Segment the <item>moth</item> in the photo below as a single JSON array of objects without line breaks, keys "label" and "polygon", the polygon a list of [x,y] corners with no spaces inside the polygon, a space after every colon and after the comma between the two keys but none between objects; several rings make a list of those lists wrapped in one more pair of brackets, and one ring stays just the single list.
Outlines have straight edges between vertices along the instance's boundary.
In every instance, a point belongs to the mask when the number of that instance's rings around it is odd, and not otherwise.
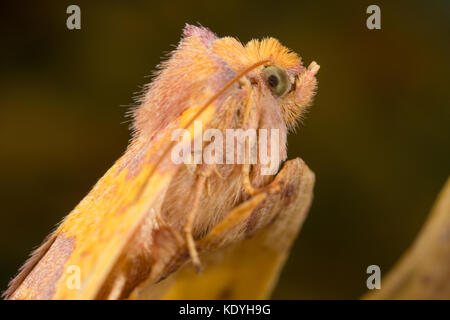
[{"label": "moth", "polygon": [[[133,137],[124,155],[109,169],[88,194],[33,253],[10,284],[4,295],[7,299],[101,299],[202,298],[210,299],[263,298],[269,295],[311,203],[314,175],[301,159],[287,160],[286,140],[288,132],[293,129],[306,108],[310,105],[316,90],[319,65],[314,62],[304,68],[300,57],[273,38],[249,41],[245,46],[233,37],[219,38],[206,27],[186,25],[180,42],[167,60],[161,63],[157,74],[133,111]],[[238,144],[238,136],[233,136],[231,146],[220,158],[219,135],[231,132],[254,132],[253,139],[247,137]],[[196,153],[195,145],[208,152],[213,161],[206,161]],[[214,137],[200,137],[195,125],[201,125],[204,133],[213,128]],[[272,155],[268,158],[256,153],[256,162],[252,152],[258,146]],[[185,130],[182,139],[174,140],[174,131]],[[241,162],[236,161],[239,144],[241,148]],[[174,161],[183,152],[182,159],[195,161]],[[267,168],[275,168],[274,172],[263,174]],[[225,153],[231,161],[223,161]]]}]

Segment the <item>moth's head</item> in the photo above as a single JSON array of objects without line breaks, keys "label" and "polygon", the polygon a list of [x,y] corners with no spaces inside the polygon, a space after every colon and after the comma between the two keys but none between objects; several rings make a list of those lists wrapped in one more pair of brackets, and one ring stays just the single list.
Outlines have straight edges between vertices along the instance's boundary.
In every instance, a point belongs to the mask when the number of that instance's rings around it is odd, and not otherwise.
[{"label": "moth's head", "polygon": [[[285,123],[287,128],[293,128],[304,111],[312,101],[317,84],[315,76],[320,67],[315,62],[311,63],[308,68],[304,67],[299,56],[282,45],[278,40],[271,38],[260,40],[253,40],[244,45],[233,37],[227,37],[219,38],[207,28],[188,25],[184,29],[181,41],[168,60],[161,63],[160,70],[154,80],[148,87],[147,93],[140,98],[140,105],[132,111],[134,119],[133,127],[136,133],[142,132],[151,135],[159,131],[178,118],[181,113],[194,105],[203,103],[226,87],[230,82],[239,78],[239,82],[243,82],[264,94],[264,98],[270,98],[270,104],[281,110],[280,114]],[[225,97],[217,96],[217,101]]]},{"label": "moth's head", "polygon": [[258,86],[263,91],[270,92],[279,107],[282,111],[284,119],[288,128],[295,127],[297,121],[305,110],[311,103],[316,91],[317,84],[316,75],[320,67],[316,62],[312,62],[307,68],[303,65],[299,56],[285,47],[276,39],[272,38],[268,38],[261,40],[253,40],[249,42],[244,46],[234,38],[226,37],[214,41],[213,46],[213,51],[233,69],[237,72],[239,72],[261,61],[268,60],[264,64],[248,73],[244,78],[249,80],[254,86]]},{"label": "moth's head", "polygon": [[274,63],[266,65],[262,68],[260,77],[262,85],[269,89],[272,95],[278,103],[283,113],[283,116],[288,128],[293,128],[301,117],[307,107],[311,105],[314,96],[316,92],[317,84],[316,75],[320,67],[316,62],[312,62],[307,68],[302,67],[299,71],[289,72],[284,68]]}]

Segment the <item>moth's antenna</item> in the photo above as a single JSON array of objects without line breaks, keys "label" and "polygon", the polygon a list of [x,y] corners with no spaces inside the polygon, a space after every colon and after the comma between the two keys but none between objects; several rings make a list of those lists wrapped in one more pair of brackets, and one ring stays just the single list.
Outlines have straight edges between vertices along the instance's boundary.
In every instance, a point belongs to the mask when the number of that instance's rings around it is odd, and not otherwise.
[{"label": "moth's antenna", "polygon": [[[264,64],[273,61],[269,58],[257,62],[252,65],[248,67],[232,79],[220,90],[207,101],[194,116],[182,129],[187,129],[208,107],[210,105],[217,99],[227,90],[244,76],[256,68]],[[175,145],[176,141],[172,141],[166,149],[161,156],[159,160],[154,167],[149,173],[149,177],[145,180],[144,184],[137,195],[135,201],[138,201],[142,194],[145,189],[148,182],[148,178],[151,177],[161,162],[172,148]]]}]

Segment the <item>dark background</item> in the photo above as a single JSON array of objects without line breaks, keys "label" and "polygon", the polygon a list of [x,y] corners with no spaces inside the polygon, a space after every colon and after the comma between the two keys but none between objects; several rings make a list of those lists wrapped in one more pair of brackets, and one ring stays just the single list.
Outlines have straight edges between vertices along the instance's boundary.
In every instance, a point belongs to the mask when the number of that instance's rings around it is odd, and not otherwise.
[{"label": "dark background", "polygon": [[[170,0],[159,3],[122,1],[82,1],[34,2],[10,1],[0,6],[0,198],[1,202],[0,249],[0,290],[4,288],[28,254],[83,197],[126,148],[130,135],[124,114],[160,58],[178,42],[184,23],[200,23],[222,36],[234,36],[245,42],[253,38],[273,36],[301,55],[307,65],[314,59],[320,64],[318,96],[302,127],[289,137],[289,158],[301,156],[316,173],[315,198],[309,216],[297,241],[274,294],[274,298],[356,298],[366,291],[367,265],[378,264],[384,275],[413,240],[423,224],[435,198],[450,172],[450,98],[449,89],[450,63],[450,3],[446,1],[362,1],[358,2],[326,1],[270,1],[246,2],[239,0],[190,2]],[[81,6],[82,30],[70,31],[66,28],[66,8],[70,3]],[[366,7],[374,3],[381,7],[381,30],[367,30],[366,25]]]}]

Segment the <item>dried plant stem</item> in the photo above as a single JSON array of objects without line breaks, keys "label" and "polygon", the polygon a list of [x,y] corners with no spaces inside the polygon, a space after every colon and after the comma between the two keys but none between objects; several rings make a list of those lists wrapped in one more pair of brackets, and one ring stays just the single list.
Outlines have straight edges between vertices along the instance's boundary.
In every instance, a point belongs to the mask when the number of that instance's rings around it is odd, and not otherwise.
[{"label": "dried plant stem", "polygon": [[384,280],[381,284],[381,289],[367,294],[362,299],[450,299],[450,177],[445,186],[438,197],[426,224],[413,245],[406,253]]}]

